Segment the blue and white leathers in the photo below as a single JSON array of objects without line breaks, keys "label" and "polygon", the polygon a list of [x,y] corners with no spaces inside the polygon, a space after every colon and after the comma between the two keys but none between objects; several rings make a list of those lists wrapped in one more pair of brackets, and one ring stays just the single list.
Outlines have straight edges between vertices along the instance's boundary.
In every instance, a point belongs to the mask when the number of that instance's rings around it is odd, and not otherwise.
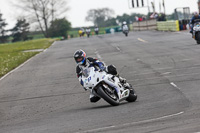
[{"label": "blue and white leathers", "polygon": [[110,74],[108,74],[104,71],[96,71],[94,67],[88,67],[88,69],[87,70],[83,70],[83,75],[81,77],[82,82],[83,80],[83,84],[84,88],[91,91],[91,95],[100,97],[102,96],[97,93],[98,92],[97,90],[100,84],[101,87],[109,89],[112,88],[112,90],[116,91],[116,95],[115,97],[117,100],[119,102],[126,99],[129,95],[130,94],[130,90],[129,89],[125,89],[121,83],[120,84],[119,78]]}]

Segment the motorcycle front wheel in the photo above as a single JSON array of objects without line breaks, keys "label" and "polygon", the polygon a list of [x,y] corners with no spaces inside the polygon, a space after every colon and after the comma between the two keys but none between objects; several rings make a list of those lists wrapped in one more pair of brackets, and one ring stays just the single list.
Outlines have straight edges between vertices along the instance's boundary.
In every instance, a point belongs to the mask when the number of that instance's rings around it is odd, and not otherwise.
[{"label": "motorcycle front wheel", "polygon": [[97,90],[97,92],[105,101],[114,106],[118,106],[119,104],[119,99],[116,93],[112,93],[105,88],[101,86],[99,86]]},{"label": "motorcycle front wheel", "polygon": [[195,36],[197,43],[198,44],[200,44],[200,32],[197,32]]}]

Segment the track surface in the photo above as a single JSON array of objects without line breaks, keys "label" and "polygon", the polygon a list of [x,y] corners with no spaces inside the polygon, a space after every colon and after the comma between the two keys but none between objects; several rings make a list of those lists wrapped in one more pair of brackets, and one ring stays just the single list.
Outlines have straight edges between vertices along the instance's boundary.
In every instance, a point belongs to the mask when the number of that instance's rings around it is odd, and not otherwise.
[{"label": "track surface", "polygon": [[[142,32],[131,32],[127,38],[121,33],[113,35],[94,36],[90,38],[79,38],[57,42],[46,51],[33,58],[27,63],[0,81],[0,133],[60,133],[83,132],[88,132],[119,133],[123,132],[132,133],[169,133],[173,132],[180,133],[193,133],[200,132],[200,45],[197,45],[190,35],[184,32],[173,33],[168,32],[144,31]],[[113,107],[101,99],[98,103],[93,104],[89,102],[89,92],[85,92],[80,85],[76,77],[75,70],[76,65],[72,57],[75,50],[80,48],[85,50],[88,56],[98,57],[107,64],[114,64],[118,69],[122,77],[125,77],[135,88],[139,97],[137,102],[133,103],[124,102],[119,106]]]}]

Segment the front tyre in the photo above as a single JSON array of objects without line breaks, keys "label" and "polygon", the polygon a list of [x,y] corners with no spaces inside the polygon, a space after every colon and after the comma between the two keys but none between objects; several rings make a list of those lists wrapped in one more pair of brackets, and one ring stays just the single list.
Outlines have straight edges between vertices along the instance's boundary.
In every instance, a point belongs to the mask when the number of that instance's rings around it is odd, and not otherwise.
[{"label": "front tyre", "polygon": [[114,106],[118,106],[119,104],[119,100],[116,94],[115,93],[111,93],[106,90],[106,89],[101,86],[99,86],[97,90],[97,92],[105,101]]},{"label": "front tyre", "polygon": [[137,96],[134,89],[131,89],[130,92],[129,96],[126,100],[126,101],[131,102],[135,102],[137,100]]},{"label": "front tyre", "polygon": [[200,32],[197,32],[196,34],[196,38],[197,44],[200,44]]}]

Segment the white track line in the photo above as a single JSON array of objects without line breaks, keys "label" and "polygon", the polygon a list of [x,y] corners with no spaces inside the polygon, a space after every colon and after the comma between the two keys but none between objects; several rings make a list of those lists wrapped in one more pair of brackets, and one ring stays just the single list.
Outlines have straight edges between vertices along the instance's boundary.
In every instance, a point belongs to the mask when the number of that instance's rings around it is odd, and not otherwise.
[{"label": "white track line", "polygon": [[[0,82],[2,80],[15,71],[22,67],[31,60],[35,57],[42,53],[47,51],[48,48],[44,50],[44,51],[37,54],[26,61],[14,69],[7,73],[7,74],[0,78]],[[55,45],[53,44],[57,42],[56,41],[52,44],[53,45]],[[49,48],[50,48],[50,47],[49,46]]]},{"label": "white track line", "polygon": [[151,122],[164,119],[180,115],[184,113],[185,112],[181,112],[174,114],[165,116],[152,119],[146,120],[135,122],[127,123],[119,125],[115,125],[99,128],[93,129],[85,131],[79,132],[75,132],[78,133],[83,133],[96,132],[108,129],[117,128],[117,127],[130,126],[132,125],[146,123]]},{"label": "white track line", "polygon": [[[160,70],[167,70],[172,69],[178,71],[176,70],[188,69],[186,70],[190,69],[199,68],[199,66],[200,64],[194,64],[196,65],[186,68],[177,68],[171,67],[161,68],[153,69],[157,71]],[[138,71],[133,71],[129,73],[134,73]],[[137,59],[137,61],[140,61],[140,59]],[[151,73],[155,73],[153,72],[148,72]],[[142,72],[141,74],[143,74]],[[145,72],[145,74],[146,74],[146,73]],[[137,73],[137,75],[138,75],[138,74]]]},{"label": "white track line", "polygon": [[119,52],[123,52],[121,50],[117,45],[116,48]]},{"label": "white track line", "polygon": [[175,83],[171,82],[170,84],[174,87],[180,90],[180,89]]},{"label": "white track line", "polygon": [[148,42],[140,38],[137,39],[142,42],[146,43]]},{"label": "white track line", "polygon": [[46,49],[42,52],[46,52],[48,50]]},{"label": "white track line", "polygon": [[170,72],[166,72],[164,73],[160,74],[162,75],[167,75],[172,73]]}]

